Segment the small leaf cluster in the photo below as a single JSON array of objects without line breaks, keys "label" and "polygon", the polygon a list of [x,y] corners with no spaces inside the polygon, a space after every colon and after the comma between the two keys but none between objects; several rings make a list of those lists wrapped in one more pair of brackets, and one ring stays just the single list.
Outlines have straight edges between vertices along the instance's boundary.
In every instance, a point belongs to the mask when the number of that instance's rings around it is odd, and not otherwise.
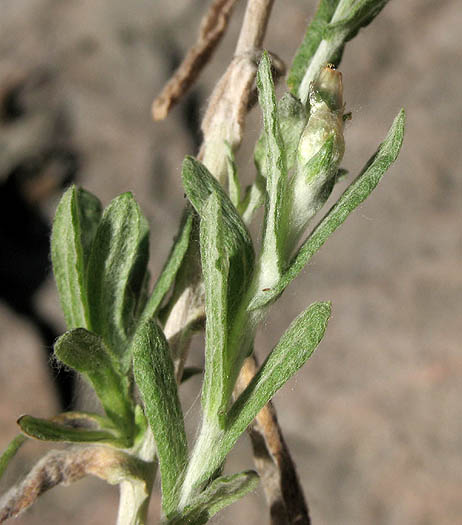
[{"label": "small leaf cluster", "polygon": [[[51,246],[53,270],[68,331],[54,343],[56,360],[80,373],[92,386],[105,413],[67,412],[47,420],[25,415],[18,420],[22,434],[12,442],[0,459],[0,475],[26,438],[75,443],[85,446],[101,445],[124,454],[125,471],[118,466],[117,480],[135,482],[143,478],[142,496],[127,523],[143,523],[157,462],[160,470],[164,521],[170,524],[204,524],[221,509],[255,488],[259,476],[249,470],[229,476],[221,475],[229,451],[266,403],[308,360],[324,336],[331,310],[330,302],[314,302],[292,322],[242,393],[234,389],[245,358],[252,354],[256,329],[274,302],[331,235],[370,194],[399,153],[404,133],[404,111],[397,115],[385,139],[357,177],[308,234],[308,225],[324,206],[342,170],[344,112],[342,74],[325,62],[339,60],[345,43],[386,5],[386,0],[321,0],[317,13],[296,57],[288,81],[290,91],[276,101],[269,54],[263,53],[258,70],[257,85],[264,126],[254,151],[255,181],[243,192],[232,152],[229,146],[227,192],[203,164],[191,156],[184,159],[181,178],[189,204],[167,262],[151,290],[148,268],[149,226],[131,192],[117,196],[104,210],[97,196],[72,185],[61,198],[54,221]],[[193,447],[188,445],[179,393],[183,357],[174,354],[164,331],[175,290],[191,269],[199,268],[205,306],[205,361],[201,396],[203,419]],[[247,228],[259,206],[265,206],[259,246],[254,242]],[[311,78],[310,69],[322,53],[323,63]]]},{"label": "small leaf cluster", "polygon": [[[258,412],[275,393],[307,360],[323,337],[330,314],[330,304],[325,302],[314,303],[293,322],[243,393],[233,400],[232,392],[244,359],[252,352],[256,327],[265,316],[268,308],[278,297],[330,235],[369,194],[398,154],[403,138],[404,112],[398,114],[387,137],[365,168],[297,250],[297,244],[311,219],[325,203],[336,181],[343,152],[343,107],[341,77],[339,72],[328,67],[322,69],[318,78],[310,87],[309,108],[288,93],[276,104],[269,55],[263,53],[257,76],[259,100],[263,115],[264,128],[255,150],[256,181],[246,192],[242,192],[235,174],[234,161],[230,158],[231,189],[228,196],[205,166],[190,156],[184,160],[182,174],[186,194],[200,217],[200,246],[206,305],[206,333],[205,372],[202,393],[203,420],[201,429],[187,467],[180,498],[180,509],[184,509],[201,494],[220,469],[230,449]],[[258,252],[248,232],[245,218],[251,200],[247,196],[263,182],[265,212],[261,235],[262,239]],[[241,202],[235,197],[244,194]]]}]

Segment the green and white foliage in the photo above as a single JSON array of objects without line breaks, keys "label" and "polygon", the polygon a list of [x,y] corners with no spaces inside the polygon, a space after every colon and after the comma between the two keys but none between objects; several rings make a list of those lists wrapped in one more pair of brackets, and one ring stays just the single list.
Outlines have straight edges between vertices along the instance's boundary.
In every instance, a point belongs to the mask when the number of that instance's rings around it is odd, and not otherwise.
[{"label": "green and white foliage", "polygon": [[[380,147],[333,205],[307,234],[307,229],[324,206],[336,182],[344,152],[344,111],[342,75],[331,63],[338,65],[346,42],[377,15],[387,0],[322,0],[288,75],[288,92],[276,101],[269,54],[263,52],[257,74],[258,97],[264,126],[254,151],[255,179],[243,193],[233,150],[226,144],[228,175],[228,193],[199,160],[186,156],[182,168],[182,182],[189,202],[180,229],[161,273],[149,294],[149,226],[131,192],[116,197],[104,210],[98,198],[74,185],[65,192],[56,210],[51,243],[53,269],[67,330],[54,345],[56,361],[77,371],[93,388],[104,413],[68,412],[47,420],[25,415],[18,420],[21,434],[13,439],[0,458],[0,476],[23,443],[30,438],[53,442],[66,442],[85,451],[94,446],[112,461],[104,478],[122,484],[118,525],[144,525],[157,464],[161,477],[163,524],[205,524],[215,513],[254,489],[259,476],[251,470],[227,476],[221,474],[227,455],[261,409],[306,362],[324,337],[331,312],[329,301],[315,302],[294,319],[241,395],[232,395],[245,358],[253,351],[255,333],[268,310],[328,238],[369,195],[399,154],[404,134],[405,114],[400,110]],[[190,268],[199,268],[193,282],[202,295],[194,298],[194,308],[205,312],[205,361],[202,386],[202,421],[195,442],[188,445],[179,393],[184,362],[175,368],[179,355],[172,356],[175,340],[166,338],[169,313],[176,310],[161,307],[178,297],[170,291],[180,284],[186,290]],[[255,246],[248,228],[257,209],[264,205],[264,217]],[[191,368],[188,373],[202,373]]]}]

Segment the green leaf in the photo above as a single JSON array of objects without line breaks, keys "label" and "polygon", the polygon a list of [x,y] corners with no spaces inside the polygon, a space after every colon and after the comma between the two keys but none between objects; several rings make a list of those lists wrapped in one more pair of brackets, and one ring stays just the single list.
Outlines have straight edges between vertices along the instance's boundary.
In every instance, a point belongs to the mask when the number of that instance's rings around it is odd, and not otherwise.
[{"label": "green leaf", "polygon": [[[289,93],[285,93],[277,103],[277,109],[280,129],[286,157],[287,171],[291,170],[295,163],[297,149],[300,136],[306,123],[307,115],[304,107],[298,99]],[[267,165],[268,161],[267,156],[267,139],[264,129],[255,147],[254,158],[257,171],[255,182],[247,188],[245,196],[238,208],[239,212],[243,218],[245,224],[250,224],[254,212],[265,202],[266,190],[266,175],[268,170]]]},{"label": "green leaf", "polygon": [[28,438],[21,434],[20,434],[13,438],[10,442],[7,447],[3,452],[0,457],[0,479],[1,479],[8,465],[11,460],[16,454],[21,446],[26,442]]},{"label": "green leaf", "polygon": [[134,416],[133,407],[130,398],[128,377],[124,377],[117,368],[117,364],[99,336],[82,328],[78,328],[65,333],[56,341],[54,348],[55,354],[60,361],[81,373],[92,385],[104,408],[107,415],[121,433],[130,441],[133,435]]},{"label": "green leaf", "polygon": [[72,186],[64,194],[58,206],[53,224],[51,243],[51,253],[54,273],[60,298],[61,305],[68,328],[83,327],[89,327],[89,316],[86,283],[87,269],[90,249],[101,215],[101,205],[98,199],[90,193]]},{"label": "green leaf", "polygon": [[254,252],[250,235],[239,214],[222,188],[206,167],[192,157],[186,157],[183,163],[182,172],[183,183],[187,196],[198,213],[202,217],[204,206],[212,192],[217,194],[222,208],[224,249],[230,262],[230,267],[228,281],[228,317],[232,319],[249,285],[252,275],[254,264]]},{"label": "green leaf", "polygon": [[265,286],[271,286],[279,279],[283,261],[283,240],[285,223],[284,214],[283,199],[287,173],[285,149],[279,123],[279,118],[275,99],[274,86],[271,73],[271,62],[269,56],[266,52],[262,55],[257,74],[257,85],[260,105],[263,113],[264,127],[264,134],[266,145],[266,158],[264,164],[265,169],[267,198],[265,208],[265,216],[261,260],[261,268],[265,275],[263,279]]},{"label": "green leaf", "polygon": [[100,200],[95,196],[89,192],[81,188],[77,189],[77,208],[79,216],[80,235],[83,253],[83,257],[85,265],[85,269],[87,268],[92,246],[102,214],[102,206]]},{"label": "green leaf", "polygon": [[[200,434],[196,444],[194,453],[191,459],[185,485],[189,478],[194,480],[193,490],[206,482],[220,466],[238,439],[257,414],[276,392],[306,361],[311,355],[323,337],[330,314],[330,303],[314,303],[292,323],[261,367],[248,386],[235,402],[228,412],[225,429],[211,428]],[[206,457],[200,457],[200,451],[211,449],[213,453]]]},{"label": "green leaf", "polygon": [[[345,44],[357,34],[360,29],[370,23],[386,4],[389,0],[341,0],[337,3],[324,1],[320,5],[319,10],[323,7],[319,20],[316,15],[317,23],[312,37],[307,37],[308,45],[305,51],[305,61],[301,57],[294,74],[295,80],[289,85],[298,87],[296,92],[303,103],[307,103],[310,85],[317,77],[321,68],[328,63],[333,63],[338,66],[341,60]],[[335,11],[331,13],[335,3]],[[303,64],[306,70],[303,73]]]},{"label": "green leaf", "polygon": [[[312,58],[324,37],[325,30],[333,15],[340,0],[321,0],[318,5],[316,12],[313,19],[307,28],[304,39],[295,56],[287,78],[287,83],[288,87],[293,94],[297,95],[299,87]],[[338,57],[337,60],[331,60],[338,65],[340,61]]]},{"label": "green leaf", "polygon": [[237,209],[239,205],[241,200],[241,187],[239,179],[237,173],[237,168],[235,160],[233,151],[230,145],[226,141],[227,156],[226,158],[228,174],[228,186],[229,196],[232,203]]},{"label": "green leaf", "polygon": [[167,516],[176,509],[178,503],[181,480],[184,473],[188,458],[187,444],[182,411],[179,399],[173,364],[167,342],[163,333],[154,321],[148,321],[140,326],[133,339],[133,367],[135,379],[140,391],[145,407],[145,412],[155,439],[161,476],[162,490],[162,504],[164,512]]},{"label": "green leaf", "polygon": [[301,368],[312,354],[324,336],[331,311],[330,302],[318,302],[313,304],[295,319],[291,324],[252,380],[248,386],[235,402],[229,413],[228,431],[234,440],[243,432],[263,407],[286,382]]},{"label": "green leaf", "polygon": [[249,310],[260,308],[272,301],[281,294],[286,287],[299,273],[312,257],[321,247],[332,233],[345,221],[349,214],[361,204],[375,188],[386,171],[398,156],[404,137],[405,113],[402,109],[395,119],[385,139],[363,169],[359,176],[354,180],[309,236],[293,259],[289,267],[275,287],[268,291],[264,295],[260,294],[249,306]]},{"label": "green leaf", "polygon": [[107,417],[96,413],[76,411],[71,411],[67,412],[64,412],[52,418],[52,421],[58,423],[73,426],[79,426],[79,422],[92,426],[96,426],[102,429],[113,431],[117,429],[113,422]]},{"label": "green leaf", "polygon": [[249,225],[250,224],[257,209],[261,207],[265,202],[266,188],[266,181],[262,175],[257,171],[255,182],[246,188],[245,195],[239,206],[238,210],[245,225]]},{"label": "green leaf", "polygon": [[314,216],[322,207],[329,197],[336,182],[337,164],[334,154],[334,135],[332,134],[325,142],[315,155],[303,166],[299,166],[296,172],[289,181],[288,199],[290,203],[289,230],[285,243],[287,258],[289,259],[304,233],[309,223]]},{"label": "green leaf", "polygon": [[249,493],[256,489],[260,478],[256,472],[250,470],[229,476],[220,477],[215,480],[198,496],[184,510],[180,516],[176,516],[168,521],[168,525],[181,525],[185,524],[194,525],[203,525],[218,512],[227,506],[237,501]]},{"label": "green leaf", "polygon": [[222,421],[233,386],[229,384],[230,370],[231,363],[229,362],[227,348],[228,323],[227,298],[229,263],[224,246],[223,222],[221,206],[217,193],[212,193],[202,209],[200,228],[200,238],[202,269],[205,288],[206,336],[205,371],[202,393],[202,403],[204,416],[211,421],[217,418]]},{"label": "green leaf", "polygon": [[307,121],[307,116],[305,108],[301,102],[294,96],[290,93],[285,93],[278,102],[278,116],[281,134],[284,145],[285,153],[286,157],[287,171],[290,171],[294,167],[300,138]]},{"label": "green leaf", "polygon": [[346,42],[353,38],[361,28],[366,26],[373,21],[373,20],[387,4],[389,0],[364,0],[360,1],[355,1],[345,17],[328,25],[325,29],[324,38],[328,40],[337,38],[339,34],[345,43]]},{"label": "green leaf", "polygon": [[129,367],[130,357],[127,353],[129,341],[136,324],[137,303],[145,278],[147,261],[149,254],[149,231],[147,223],[131,193],[125,193],[114,199],[105,210],[97,231],[90,258],[88,273],[88,291],[90,311],[91,330],[100,335],[108,346],[120,359],[125,370]]},{"label": "green leaf", "polygon": [[67,426],[51,421],[34,417],[25,415],[19,418],[17,422],[23,433],[32,438],[44,441],[73,442],[78,443],[104,443],[116,446],[125,446],[126,442],[120,439],[110,432],[103,430],[91,430],[80,428],[75,428]]},{"label": "green leaf", "polygon": [[142,315],[142,320],[152,319],[157,315],[160,306],[164,298],[171,287],[174,281],[178,271],[182,263],[189,245],[193,220],[192,210],[188,209],[185,214],[182,226],[180,228],[180,232],[175,241],[166,263],[155,285],[152,293],[147,303]]}]

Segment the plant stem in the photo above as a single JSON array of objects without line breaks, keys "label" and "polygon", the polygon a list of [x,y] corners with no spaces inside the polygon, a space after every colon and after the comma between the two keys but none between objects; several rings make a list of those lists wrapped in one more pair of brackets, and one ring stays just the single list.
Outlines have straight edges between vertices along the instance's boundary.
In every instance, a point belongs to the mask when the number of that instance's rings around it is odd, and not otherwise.
[{"label": "plant stem", "polygon": [[179,507],[181,511],[191,500],[191,499],[200,488],[202,484],[208,480],[213,472],[217,470],[220,466],[220,461],[217,461],[214,452],[217,448],[223,435],[223,431],[215,424],[203,419],[201,430],[194,447],[193,453],[186,473],[181,492]]},{"label": "plant stem", "polygon": [[142,481],[135,479],[128,481],[122,481],[119,486],[120,500],[116,525],[145,525],[147,522],[147,513],[157,468],[157,463],[155,460],[156,449],[152,431],[148,425],[143,440],[137,455],[139,459],[154,463],[153,467]]},{"label": "plant stem", "polygon": [[[284,525],[288,524],[307,525],[311,523],[307,506],[294,463],[278,422],[274,406],[270,401],[259,413],[248,429],[252,444],[254,455],[254,462],[261,479],[271,517],[271,525]],[[258,367],[255,357],[251,356],[244,361],[234,392],[234,397],[238,397],[247,386],[257,372]]]},{"label": "plant stem", "polygon": [[228,153],[226,143],[230,145],[234,153],[238,149],[242,141],[244,128],[244,122],[257,69],[258,56],[261,51],[264,36],[274,0],[248,0],[245,14],[234,56],[226,71],[215,87],[202,123],[204,138],[199,157],[216,179],[224,184],[227,174],[227,157]]}]

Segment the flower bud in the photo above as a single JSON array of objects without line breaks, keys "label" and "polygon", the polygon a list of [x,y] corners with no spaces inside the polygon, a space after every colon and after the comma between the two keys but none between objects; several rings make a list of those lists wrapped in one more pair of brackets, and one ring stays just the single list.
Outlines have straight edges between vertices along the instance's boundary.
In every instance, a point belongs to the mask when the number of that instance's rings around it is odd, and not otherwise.
[{"label": "flower bud", "polygon": [[309,97],[310,109],[310,116],[300,138],[298,148],[296,169],[288,183],[288,214],[286,248],[286,253],[292,252],[306,228],[309,221],[327,200],[334,185],[339,164],[343,158],[344,148],[343,128],[344,124],[343,117],[344,112],[342,74],[331,66],[325,66],[321,71],[316,81],[311,85]]},{"label": "flower bud", "polygon": [[343,127],[343,113],[344,112],[342,73],[329,65],[322,69],[317,79],[311,86],[309,95],[310,109],[310,116],[300,139],[298,151],[299,155],[299,164],[303,166],[318,152],[329,136],[334,135],[334,159],[339,163],[343,157],[344,150]]}]

